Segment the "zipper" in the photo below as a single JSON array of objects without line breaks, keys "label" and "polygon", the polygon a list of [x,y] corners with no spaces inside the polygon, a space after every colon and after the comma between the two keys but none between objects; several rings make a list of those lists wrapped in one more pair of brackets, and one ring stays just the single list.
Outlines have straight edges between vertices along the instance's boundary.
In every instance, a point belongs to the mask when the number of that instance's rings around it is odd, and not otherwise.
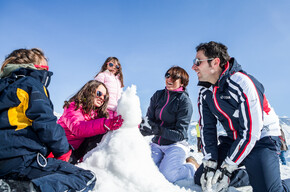
[{"label": "zipper", "polygon": [[218,102],[216,98],[216,95],[217,89],[220,87],[216,86],[215,85],[213,92],[213,98],[215,106],[220,113],[225,116],[228,121],[229,125],[229,127],[232,131],[233,133],[233,137],[235,141],[237,138],[237,132],[234,127],[232,122],[229,116],[219,107]]},{"label": "zipper", "polygon": [[[164,123],[164,122],[161,117],[162,115],[162,113],[167,104],[168,104],[170,96],[169,92],[167,89],[167,93],[168,97],[167,95],[167,100],[165,104],[162,108],[159,115],[160,120],[162,121],[160,125],[161,127]],[[161,136],[159,136],[158,143],[160,145]]]}]

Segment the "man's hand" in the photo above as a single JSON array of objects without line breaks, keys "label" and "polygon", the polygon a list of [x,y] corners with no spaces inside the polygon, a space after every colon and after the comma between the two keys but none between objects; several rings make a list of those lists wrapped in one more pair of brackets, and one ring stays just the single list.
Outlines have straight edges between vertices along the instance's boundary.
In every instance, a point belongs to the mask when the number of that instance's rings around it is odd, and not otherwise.
[{"label": "man's hand", "polygon": [[229,165],[228,163],[224,162],[223,163],[220,168],[220,169],[217,170],[212,180],[213,190],[219,192],[225,192],[227,189],[229,185],[231,176],[233,171],[237,169],[239,167],[235,164]]},{"label": "man's hand", "polygon": [[204,168],[203,173],[200,180],[203,192],[211,192],[212,190],[212,180],[214,175],[217,168],[217,163],[216,161],[208,160],[203,160],[203,164]]}]

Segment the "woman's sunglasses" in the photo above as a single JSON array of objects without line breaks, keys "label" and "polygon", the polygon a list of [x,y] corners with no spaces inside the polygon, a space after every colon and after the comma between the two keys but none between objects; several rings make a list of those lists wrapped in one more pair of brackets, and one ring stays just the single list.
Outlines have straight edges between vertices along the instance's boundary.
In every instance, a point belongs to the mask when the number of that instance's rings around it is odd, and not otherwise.
[{"label": "woman's sunglasses", "polygon": [[[109,63],[109,66],[112,67],[114,66],[114,64],[113,63]],[[121,67],[118,65],[116,65],[115,66],[116,69],[119,69]]]},{"label": "woman's sunglasses", "polygon": [[106,100],[106,95],[100,91],[97,91],[97,96],[100,97],[103,95],[104,95],[104,100]]},{"label": "woman's sunglasses", "polygon": [[168,71],[165,75],[165,78],[170,78],[171,77],[173,79],[179,79],[182,77],[180,75],[172,74],[171,75]]}]

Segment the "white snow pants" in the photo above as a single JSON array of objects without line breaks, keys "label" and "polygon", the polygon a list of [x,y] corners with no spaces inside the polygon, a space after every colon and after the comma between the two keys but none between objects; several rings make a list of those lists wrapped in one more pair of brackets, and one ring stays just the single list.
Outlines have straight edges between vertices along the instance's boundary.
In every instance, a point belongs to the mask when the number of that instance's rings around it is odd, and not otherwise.
[{"label": "white snow pants", "polygon": [[178,143],[169,145],[165,145],[161,146],[157,144],[153,143],[149,144],[151,145],[152,156],[153,160],[159,169],[159,170],[165,177],[168,181],[173,183],[179,180],[188,179],[193,179],[195,172],[195,170],[192,163],[185,163],[185,160],[189,151],[189,147],[182,142]]}]

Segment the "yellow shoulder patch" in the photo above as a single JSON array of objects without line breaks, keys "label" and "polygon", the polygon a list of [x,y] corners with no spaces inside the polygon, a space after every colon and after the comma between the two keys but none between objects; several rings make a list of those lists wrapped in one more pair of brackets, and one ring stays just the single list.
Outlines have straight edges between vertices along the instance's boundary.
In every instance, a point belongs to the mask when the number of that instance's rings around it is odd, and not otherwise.
[{"label": "yellow shoulder patch", "polygon": [[32,125],[32,120],[31,120],[27,117],[25,113],[28,107],[29,101],[29,96],[27,92],[19,88],[17,88],[17,96],[21,103],[16,107],[11,107],[8,111],[8,116],[9,122],[11,126],[17,126],[16,131],[19,130],[20,130]]},{"label": "yellow shoulder patch", "polygon": [[44,87],[46,86],[43,86],[44,90],[45,93],[48,98],[47,89]]}]

